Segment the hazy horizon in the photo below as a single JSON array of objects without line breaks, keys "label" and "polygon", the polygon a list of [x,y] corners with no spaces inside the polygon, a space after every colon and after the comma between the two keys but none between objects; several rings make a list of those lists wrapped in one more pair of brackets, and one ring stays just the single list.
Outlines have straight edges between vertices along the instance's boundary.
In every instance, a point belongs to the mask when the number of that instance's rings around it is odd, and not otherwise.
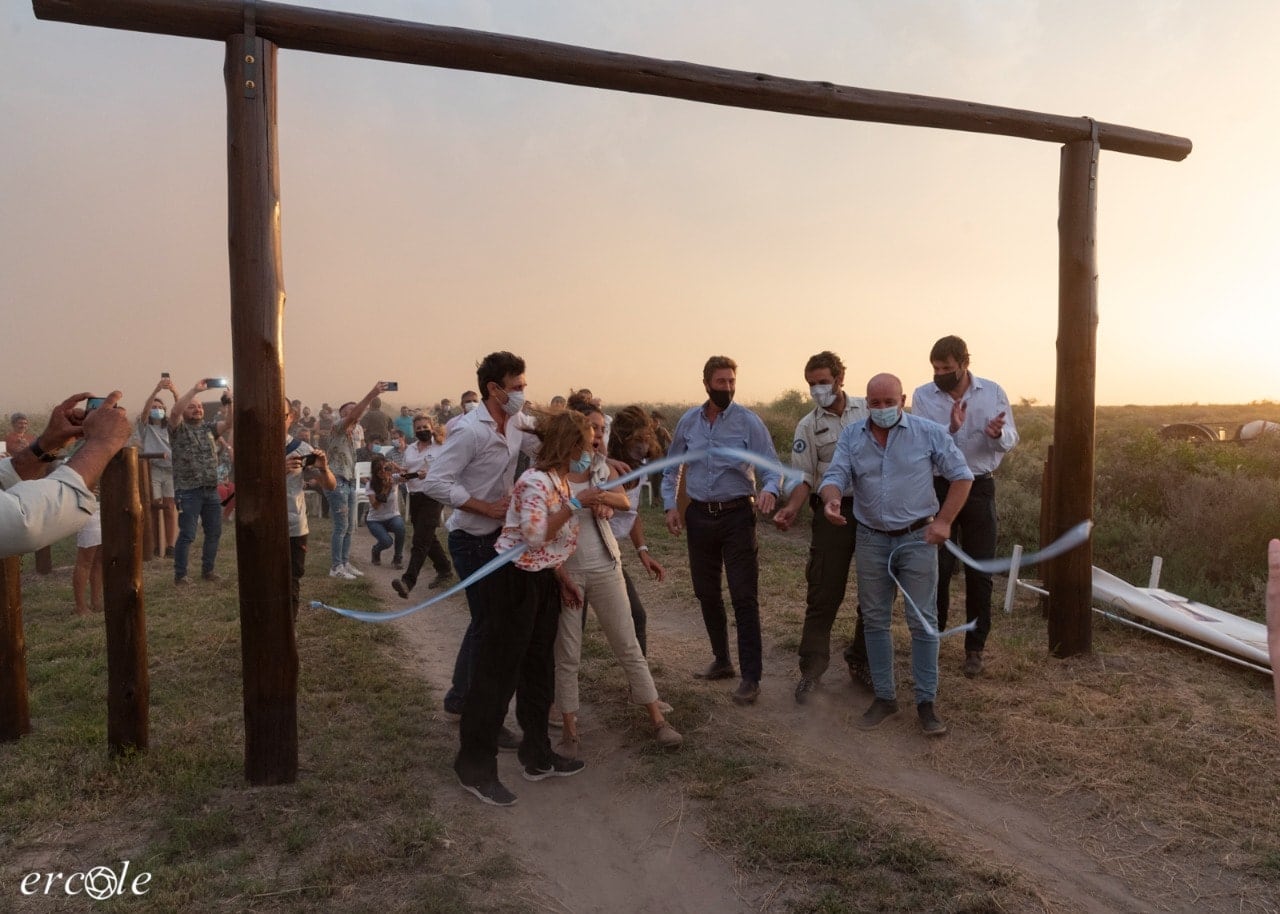
[{"label": "hazy horizon", "polygon": [[[739,361],[739,398],[763,403],[802,384],[803,361],[824,348],[843,356],[854,393],[875,372],[897,373],[909,390],[929,377],[928,347],[950,332],[968,340],[975,373],[999,381],[1013,400],[1053,401],[1056,363],[1058,145],[999,137],[788,116],[478,74],[280,51],[279,83],[287,391],[310,402],[355,400],[381,377],[430,402],[474,386],[474,362],[496,348],[526,357],[531,400],[587,386],[611,403],[693,401],[705,358],[721,352]],[[879,3],[821,0],[790,9],[771,2],[571,0],[537,6],[511,0],[319,0],[312,5],[875,89],[923,94],[1101,120],[1190,137],[1194,152],[1180,164],[1104,152],[1099,167],[1098,404],[1248,403],[1279,398],[1271,349],[1280,332],[1280,277],[1271,265],[1280,240],[1280,183],[1271,160],[1280,136],[1279,4],[1250,0],[1212,4],[1019,2]],[[131,411],[166,369],[185,390],[196,377],[231,373],[226,232],[226,135],[222,44],[37,21],[28,2],[6,5],[0,32],[0,106],[8,167],[0,172],[0,289],[8,317],[0,339],[0,411],[37,410],[76,390],[122,388]]]}]

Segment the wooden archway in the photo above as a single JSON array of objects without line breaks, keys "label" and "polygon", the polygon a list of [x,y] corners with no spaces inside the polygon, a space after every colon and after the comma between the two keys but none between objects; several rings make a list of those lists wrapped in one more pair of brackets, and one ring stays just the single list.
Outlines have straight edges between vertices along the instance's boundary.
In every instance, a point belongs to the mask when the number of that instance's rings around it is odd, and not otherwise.
[{"label": "wooden archway", "polygon": [[[1059,312],[1053,472],[1049,488],[1051,534],[1057,535],[1093,514],[1097,297],[1096,219],[1098,162],[1101,149],[1177,161],[1191,153],[1189,139],[1113,124],[961,101],[803,81],[467,30],[248,0],[32,0],[37,18],[224,42],[228,116],[229,234],[233,363],[239,394],[235,416],[237,448],[237,559],[239,564],[246,741],[245,776],[253,785],[292,782],[297,774],[296,694],[297,656],[290,608],[284,482],[279,470],[284,434],[279,410],[283,395],[282,325],[285,298],[281,261],[279,177],[276,130],[276,51],[282,48],[473,71],[801,115],[995,134],[1062,144],[1059,192]],[[1058,559],[1050,569],[1049,648],[1058,657],[1091,650],[1091,547],[1087,545]]]}]

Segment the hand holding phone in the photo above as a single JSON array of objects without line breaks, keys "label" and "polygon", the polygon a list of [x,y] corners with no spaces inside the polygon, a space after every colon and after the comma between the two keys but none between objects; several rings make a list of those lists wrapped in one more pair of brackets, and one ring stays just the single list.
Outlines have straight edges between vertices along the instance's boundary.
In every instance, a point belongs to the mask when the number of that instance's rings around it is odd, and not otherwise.
[{"label": "hand holding phone", "polygon": [[206,378],[204,381],[206,388],[224,388],[228,387],[228,382],[226,378]]}]

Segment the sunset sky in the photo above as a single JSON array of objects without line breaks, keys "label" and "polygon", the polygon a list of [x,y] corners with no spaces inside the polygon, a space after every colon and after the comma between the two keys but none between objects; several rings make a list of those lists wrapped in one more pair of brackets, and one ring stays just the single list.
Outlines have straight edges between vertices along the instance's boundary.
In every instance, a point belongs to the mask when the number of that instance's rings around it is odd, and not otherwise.
[{"label": "sunset sky", "polygon": [[[739,399],[764,401],[801,384],[804,359],[823,348],[841,354],[856,392],[874,372],[899,373],[908,390],[929,377],[928,347],[951,332],[968,339],[975,372],[999,380],[1014,400],[1053,401],[1057,315],[1057,205],[1059,146],[1026,140],[765,113],[530,81],[282,50],[279,64],[287,390],[312,405],[358,398],[378,379],[400,380],[403,403],[427,403],[474,386],[474,362],[487,351],[510,348],[526,357],[532,401],[587,385],[609,402],[697,400],[704,358],[725,353],[739,361]],[[1073,2],[675,0],[318,0],[311,5],[867,88],[932,95],[1100,120],[1189,137],[1195,149],[1181,164],[1104,152],[1099,169],[1098,404],[1280,401],[1277,344],[1280,339],[1280,57],[1280,2]],[[10,0],[0,15],[0,298],[0,410],[41,409],[74,390],[123,388],[132,410],[167,369],[180,385],[231,371],[226,230],[226,132],[222,44],[37,21],[27,0]]]}]

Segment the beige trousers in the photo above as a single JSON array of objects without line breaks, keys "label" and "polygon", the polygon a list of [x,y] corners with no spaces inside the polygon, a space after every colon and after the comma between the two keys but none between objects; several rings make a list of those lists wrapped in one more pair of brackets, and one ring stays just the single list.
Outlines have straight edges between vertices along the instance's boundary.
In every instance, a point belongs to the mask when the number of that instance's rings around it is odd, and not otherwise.
[{"label": "beige trousers", "polygon": [[[570,577],[594,611],[611,649],[628,678],[632,702],[646,706],[657,700],[658,696],[648,665],[637,640],[620,563],[616,562],[591,569],[567,570]],[[571,608],[562,605],[555,647],[555,691],[556,705],[562,712],[577,713],[580,707],[578,681],[582,641],[583,607]]]}]

